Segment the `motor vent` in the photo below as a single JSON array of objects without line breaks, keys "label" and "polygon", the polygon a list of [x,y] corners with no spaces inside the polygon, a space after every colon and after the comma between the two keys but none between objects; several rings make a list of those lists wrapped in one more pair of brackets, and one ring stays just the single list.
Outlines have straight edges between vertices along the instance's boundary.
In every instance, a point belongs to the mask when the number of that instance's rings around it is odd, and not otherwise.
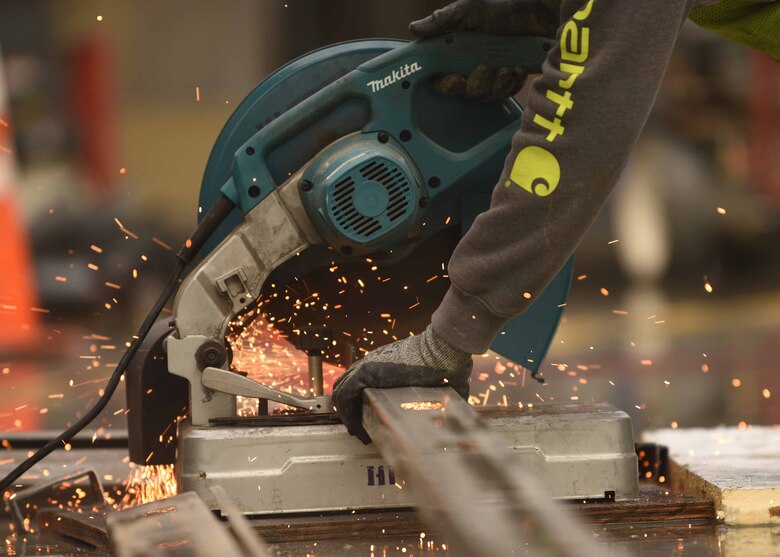
[{"label": "motor vent", "polygon": [[305,177],[314,186],[301,195],[311,215],[318,215],[312,219],[328,242],[341,252],[368,253],[374,250],[390,250],[406,244],[407,234],[423,214],[419,201],[422,195],[421,181],[415,167],[402,150],[388,143],[380,143],[371,136],[358,136],[347,139],[325,151],[314,161]]},{"label": "motor vent", "polygon": [[409,203],[411,196],[411,187],[408,180],[401,170],[397,167],[375,160],[364,166],[360,170],[361,175],[369,181],[376,181],[385,187],[388,195],[387,216],[391,222],[396,220],[409,212]]},{"label": "motor vent", "polygon": [[385,225],[399,220],[410,212],[410,203],[412,196],[411,185],[402,170],[389,162],[376,159],[358,168],[361,179],[357,184],[352,175],[342,180],[333,187],[331,211],[333,220],[343,232],[367,242],[382,232]]}]

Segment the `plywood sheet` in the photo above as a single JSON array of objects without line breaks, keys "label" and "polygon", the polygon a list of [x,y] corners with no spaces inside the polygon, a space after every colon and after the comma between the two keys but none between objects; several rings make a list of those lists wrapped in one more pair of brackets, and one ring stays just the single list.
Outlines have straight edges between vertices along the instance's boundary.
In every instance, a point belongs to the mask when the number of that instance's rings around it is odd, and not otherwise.
[{"label": "plywood sheet", "polygon": [[780,426],[754,426],[746,428],[729,427],[677,429],[665,429],[646,432],[643,436],[644,441],[665,445],[669,448],[670,466],[669,475],[672,488],[691,496],[708,498],[714,502],[718,518],[728,525],[754,525],[780,524]]}]

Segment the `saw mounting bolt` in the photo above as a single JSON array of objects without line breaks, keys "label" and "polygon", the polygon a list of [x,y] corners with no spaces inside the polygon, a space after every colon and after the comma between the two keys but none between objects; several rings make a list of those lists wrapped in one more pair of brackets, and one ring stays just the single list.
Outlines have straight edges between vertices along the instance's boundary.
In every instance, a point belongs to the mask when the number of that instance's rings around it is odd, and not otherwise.
[{"label": "saw mounting bolt", "polygon": [[300,183],[300,189],[305,192],[312,190],[313,186],[312,182],[308,180],[302,180]]},{"label": "saw mounting bolt", "polygon": [[208,367],[220,367],[225,363],[227,356],[227,351],[223,345],[216,341],[210,340],[201,345],[197,350],[195,356],[197,365],[200,370],[203,370]]}]

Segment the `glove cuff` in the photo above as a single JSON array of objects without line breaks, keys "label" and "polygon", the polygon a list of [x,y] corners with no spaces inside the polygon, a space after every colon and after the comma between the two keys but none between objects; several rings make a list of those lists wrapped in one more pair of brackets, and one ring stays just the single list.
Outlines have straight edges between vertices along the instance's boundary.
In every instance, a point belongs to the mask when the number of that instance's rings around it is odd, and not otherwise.
[{"label": "glove cuff", "polygon": [[481,354],[487,351],[496,336],[508,318],[497,315],[491,311],[479,300],[460,291],[455,286],[451,286],[439,307],[432,316],[432,328],[435,334],[454,347],[470,354]]}]

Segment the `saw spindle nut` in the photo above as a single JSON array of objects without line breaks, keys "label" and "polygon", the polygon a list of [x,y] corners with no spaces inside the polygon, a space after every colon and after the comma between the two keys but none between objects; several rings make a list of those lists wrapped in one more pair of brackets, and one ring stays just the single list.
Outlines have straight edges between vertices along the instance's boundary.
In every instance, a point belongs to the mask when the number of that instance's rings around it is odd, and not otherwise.
[{"label": "saw spindle nut", "polygon": [[197,349],[195,356],[197,365],[200,370],[203,370],[208,367],[220,367],[225,363],[227,356],[227,352],[224,346],[218,342],[212,340],[206,342]]},{"label": "saw spindle nut", "polygon": [[310,181],[305,179],[301,181],[299,186],[302,191],[306,192],[311,191],[313,187],[313,183]]}]

